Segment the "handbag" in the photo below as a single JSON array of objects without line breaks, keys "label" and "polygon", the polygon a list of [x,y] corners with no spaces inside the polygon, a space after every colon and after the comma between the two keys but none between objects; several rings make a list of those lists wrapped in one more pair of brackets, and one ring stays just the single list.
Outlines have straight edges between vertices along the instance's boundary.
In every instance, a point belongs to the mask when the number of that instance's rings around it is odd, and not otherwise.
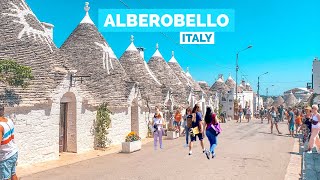
[{"label": "handbag", "polygon": [[318,123],[318,121],[316,121],[312,120],[312,124],[315,125],[319,124]]},{"label": "handbag", "polygon": [[197,127],[191,128],[193,136],[194,135],[196,135],[200,133],[198,125]]}]

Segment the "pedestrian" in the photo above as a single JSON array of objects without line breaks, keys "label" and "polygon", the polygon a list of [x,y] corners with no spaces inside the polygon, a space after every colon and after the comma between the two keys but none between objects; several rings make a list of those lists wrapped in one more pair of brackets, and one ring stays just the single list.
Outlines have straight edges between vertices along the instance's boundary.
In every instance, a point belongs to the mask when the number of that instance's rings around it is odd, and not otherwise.
[{"label": "pedestrian", "polygon": [[261,123],[263,123],[264,115],[265,117],[265,112],[263,108],[261,108],[260,113]]},{"label": "pedestrian", "polygon": [[296,110],[295,127],[296,125],[296,134],[297,136],[299,132],[300,133],[301,128],[302,124],[302,116],[300,111],[298,110]]},{"label": "pedestrian", "polygon": [[243,112],[243,110],[240,104],[239,107],[238,113],[239,115],[237,123],[238,122],[240,121],[240,123],[241,123]]},{"label": "pedestrian", "polygon": [[288,125],[289,133],[293,138],[294,136],[294,130],[295,116],[293,112],[293,110],[290,106],[288,109],[289,110],[289,114],[288,112],[289,116],[288,123],[287,123]]},{"label": "pedestrian", "polygon": [[153,119],[154,135],[154,149],[157,150],[158,139],[159,141],[160,149],[163,149],[162,138],[162,137],[164,133],[163,127],[164,123],[163,116],[161,112],[160,111],[159,107],[156,107],[156,112]]},{"label": "pedestrian", "polygon": [[272,107],[271,110],[271,118],[272,116],[271,125],[271,134],[273,134],[273,127],[275,124],[276,129],[278,132],[278,134],[282,134],[279,130],[278,126],[279,118],[277,113],[275,107]]},{"label": "pedestrian", "polygon": [[304,142],[309,141],[311,135],[312,123],[312,116],[311,112],[312,108],[309,106],[308,105],[305,109],[305,114],[303,120],[303,124],[302,128],[303,134],[303,143],[306,143]]},{"label": "pedestrian", "polygon": [[270,107],[267,111],[266,116],[267,116],[268,124],[272,121],[271,109]]},{"label": "pedestrian", "polygon": [[185,133],[186,141],[185,147],[188,147],[189,145],[190,127],[191,129],[192,125],[192,111],[191,107],[188,107],[186,110],[186,115],[184,117],[184,129]]},{"label": "pedestrian", "polygon": [[250,107],[249,105],[246,111],[246,113],[248,124],[251,118],[252,114]]},{"label": "pedestrian", "polygon": [[209,141],[210,145],[209,151],[206,151],[206,155],[208,159],[210,159],[210,155],[211,153],[211,157],[214,158],[216,154],[215,151],[215,149],[217,145],[217,137],[219,133],[217,130],[215,130],[214,126],[217,126],[219,122],[218,121],[216,116],[217,115],[213,113],[211,107],[207,107],[205,118],[205,123],[206,135]]},{"label": "pedestrian", "polygon": [[318,152],[319,154],[320,152],[320,138],[319,140],[320,124],[319,122],[320,118],[320,114],[318,112],[318,105],[312,105],[312,123],[311,136],[310,138],[308,147],[307,151],[308,153],[312,153],[312,150],[315,145]]},{"label": "pedestrian", "polygon": [[181,124],[182,116],[180,108],[179,107],[176,111],[175,115],[174,116],[174,123],[173,121],[174,128],[178,130],[180,135],[181,130]]},{"label": "pedestrian", "polygon": [[206,151],[205,147],[204,149],[203,136],[203,127],[202,116],[199,104],[195,104],[195,105],[192,111],[192,129],[189,131],[191,132],[190,135],[191,142],[189,144],[189,155],[192,155],[192,145],[194,141],[196,141],[197,136],[199,138],[200,144],[202,148],[204,154]]},{"label": "pedestrian", "polygon": [[18,148],[15,142],[14,137],[14,131],[15,127],[13,121],[9,118],[5,118],[4,115],[4,107],[0,105],[0,137],[1,141],[0,150],[0,177],[1,179],[5,179],[18,180],[18,178],[16,174],[16,168],[18,156]]},{"label": "pedestrian", "polygon": [[283,105],[280,105],[279,111],[280,117],[280,121],[283,122],[284,120],[284,112]]}]

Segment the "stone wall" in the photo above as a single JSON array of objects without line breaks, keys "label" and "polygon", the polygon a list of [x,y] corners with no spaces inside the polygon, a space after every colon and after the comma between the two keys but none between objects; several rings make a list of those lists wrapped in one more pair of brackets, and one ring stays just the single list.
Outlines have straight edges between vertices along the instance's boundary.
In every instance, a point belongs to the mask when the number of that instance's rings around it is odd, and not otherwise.
[{"label": "stone wall", "polygon": [[59,157],[59,133],[60,111],[60,103],[61,99],[65,93],[70,92],[74,93],[76,100],[76,127],[77,152],[82,152],[93,149],[94,144],[93,125],[96,112],[84,109],[83,106],[83,99],[84,95],[79,87],[73,87],[69,89],[69,80],[67,77],[56,89],[52,94],[52,104],[48,106],[40,106],[36,108],[25,108],[19,107],[10,109],[5,112],[9,114],[14,113],[16,114],[16,118],[14,119],[16,128],[15,135],[15,139],[19,148],[19,164],[23,165],[26,164],[32,164],[60,158]]},{"label": "stone wall", "polygon": [[131,132],[131,108],[128,108],[128,111],[119,112],[111,115],[111,126],[109,129],[108,139],[112,140],[111,141],[111,145],[115,145],[120,144],[125,141],[125,138],[127,134]]}]

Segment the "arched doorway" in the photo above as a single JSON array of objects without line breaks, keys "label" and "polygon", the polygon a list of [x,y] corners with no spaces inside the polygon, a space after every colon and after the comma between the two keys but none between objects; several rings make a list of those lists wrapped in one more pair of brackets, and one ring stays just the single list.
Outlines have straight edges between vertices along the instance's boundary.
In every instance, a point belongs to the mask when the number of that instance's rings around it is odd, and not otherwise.
[{"label": "arched doorway", "polygon": [[59,134],[59,152],[77,152],[77,135],[76,130],[77,126],[76,121],[76,98],[73,92],[66,92],[61,99],[60,104],[60,113]]},{"label": "arched doorway", "polygon": [[132,102],[131,107],[131,131],[136,132],[139,136],[139,118],[138,105],[138,101],[136,97]]}]

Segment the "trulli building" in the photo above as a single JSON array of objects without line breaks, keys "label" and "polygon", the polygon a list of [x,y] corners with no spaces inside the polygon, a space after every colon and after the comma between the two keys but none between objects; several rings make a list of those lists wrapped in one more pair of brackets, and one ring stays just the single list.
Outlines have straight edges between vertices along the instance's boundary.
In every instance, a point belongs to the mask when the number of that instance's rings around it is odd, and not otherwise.
[{"label": "trulli building", "polygon": [[[59,51],[54,44],[50,36],[27,4],[24,0],[1,0],[0,5],[0,60],[9,59],[32,68],[34,79],[29,87],[25,89],[5,87],[5,85],[1,84],[1,103],[6,106],[6,114],[15,113],[15,138],[19,148],[19,164],[30,164],[59,158],[59,150],[74,152],[82,152],[93,149],[93,144],[94,138],[92,129],[96,111],[93,107],[97,105],[97,100],[84,86],[77,82],[72,84],[70,76],[75,74],[74,69],[66,67],[65,63],[66,58],[60,55]],[[62,127],[62,117],[66,117],[67,121]],[[60,141],[62,136],[67,141]]]}]

